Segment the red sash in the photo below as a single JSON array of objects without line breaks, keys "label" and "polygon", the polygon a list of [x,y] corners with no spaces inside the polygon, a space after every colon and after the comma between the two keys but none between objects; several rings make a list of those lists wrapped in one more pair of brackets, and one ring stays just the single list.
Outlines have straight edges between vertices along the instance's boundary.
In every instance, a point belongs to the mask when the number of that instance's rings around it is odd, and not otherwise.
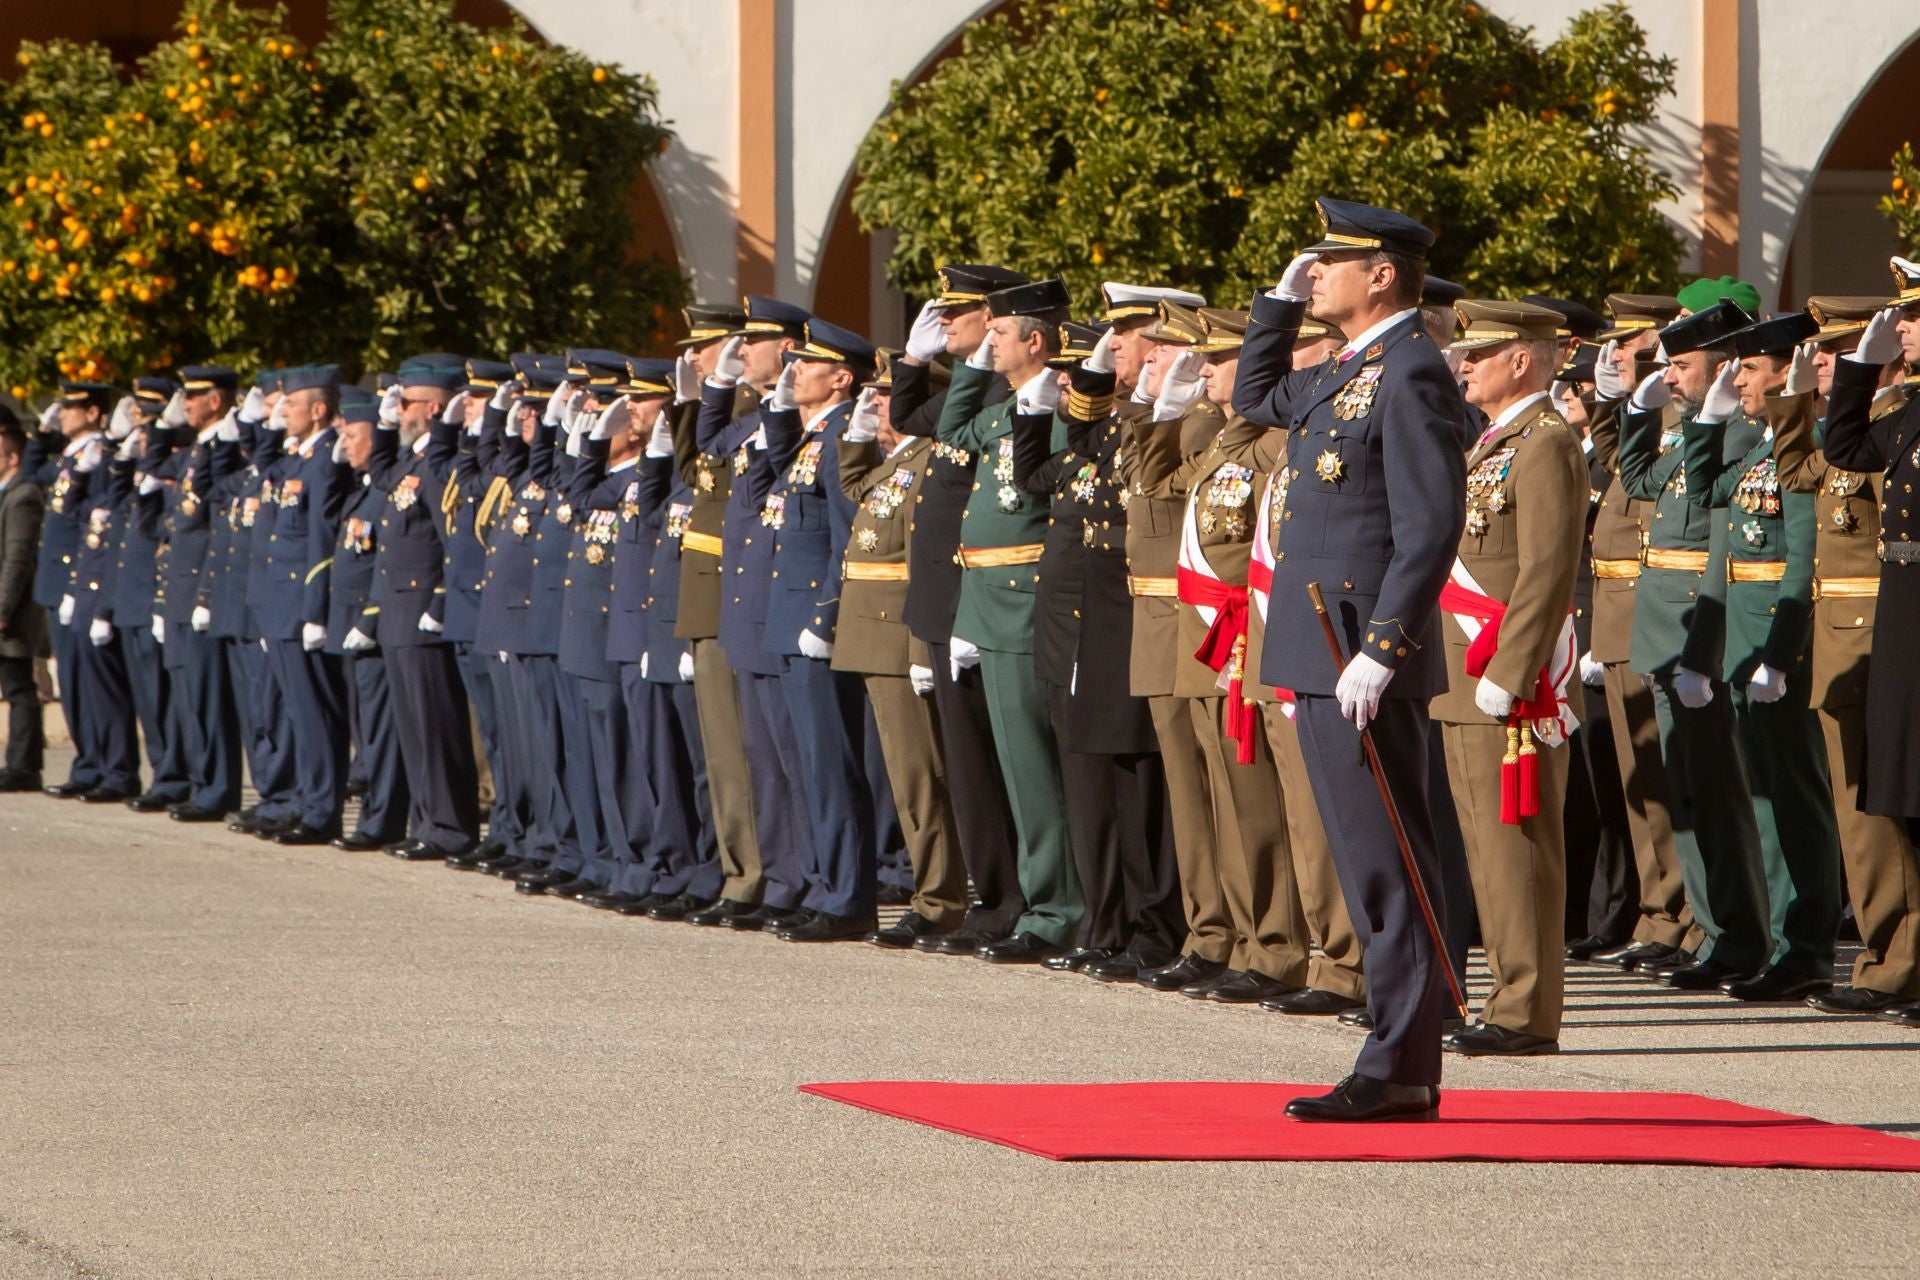
[{"label": "red sash", "polygon": [[[1538,761],[1530,724],[1536,719],[1556,719],[1560,714],[1562,701],[1546,668],[1538,673],[1531,697],[1516,700],[1508,719],[1508,750],[1502,761],[1501,822],[1517,826],[1522,819],[1539,813]],[[1494,598],[1466,588],[1450,579],[1442,588],[1438,606],[1447,613],[1475,618],[1485,623],[1469,643],[1465,659],[1466,674],[1477,679],[1483,676],[1498,649],[1498,631],[1508,606]]]},{"label": "red sash", "polygon": [[1206,576],[1182,566],[1177,570],[1178,598],[1183,603],[1215,611],[1212,623],[1194,657],[1217,673],[1225,669],[1228,677],[1224,735],[1237,744],[1236,761],[1244,766],[1254,762],[1254,712],[1252,703],[1244,695],[1244,674],[1249,616],[1249,589]]}]

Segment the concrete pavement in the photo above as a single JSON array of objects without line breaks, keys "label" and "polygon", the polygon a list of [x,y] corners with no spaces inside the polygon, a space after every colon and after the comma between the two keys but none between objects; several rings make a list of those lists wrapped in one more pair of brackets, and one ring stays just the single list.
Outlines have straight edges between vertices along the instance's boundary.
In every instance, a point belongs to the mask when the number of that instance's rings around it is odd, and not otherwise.
[{"label": "concrete pavement", "polygon": [[[1336,1079],[1350,1066],[1358,1032],[1045,973],[850,945],[818,947],[635,920],[514,894],[502,881],[374,856],[279,848],[225,832],[36,797],[0,797],[0,1277],[346,1277],[1397,1274],[1500,1276],[1912,1275],[1920,1179],[1898,1175],[1497,1164],[1058,1164],[796,1094],[806,1080],[909,1078],[977,1080]],[[1523,1062],[1449,1062],[1450,1086],[1684,1090],[1920,1136],[1920,1037],[1880,1023],[1664,991],[1604,969],[1575,968],[1562,1055]]]}]

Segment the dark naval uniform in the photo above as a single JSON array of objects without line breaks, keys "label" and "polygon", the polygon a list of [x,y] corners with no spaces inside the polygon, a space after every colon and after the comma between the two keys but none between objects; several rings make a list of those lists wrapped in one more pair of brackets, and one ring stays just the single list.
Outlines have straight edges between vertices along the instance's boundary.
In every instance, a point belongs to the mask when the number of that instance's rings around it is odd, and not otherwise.
[{"label": "dark naval uniform", "polygon": [[164,652],[165,622],[161,612],[160,577],[165,561],[162,482],[148,473],[144,461],[152,449],[151,440],[168,432],[159,417],[177,387],[170,380],[158,378],[135,379],[135,398],[145,434],[139,455],[120,464],[133,472],[135,490],[121,526],[114,571],[114,621],[128,665],[129,681],[151,776],[146,791],[128,804],[137,811],[153,812],[185,800],[189,789],[186,760],[173,706],[177,696]]},{"label": "dark naval uniform", "polygon": [[[98,431],[69,442],[56,431],[31,432],[21,473],[41,490],[46,497],[32,598],[47,614],[52,652],[61,687],[60,707],[76,752],[66,783],[48,787],[50,793],[78,795],[99,785],[99,769],[82,729],[73,677],[79,660],[76,645],[86,637],[76,634],[70,620],[60,621],[60,605],[69,588],[73,559],[80,543],[79,511],[98,469],[97,463],[83,472],[79,467],[86,450],[103,448]],[[70,400],[68,388],[63,388],[62,403],[88,403],[85,391]]]},{"label": "dark naval uniform", "polygon": [[[347,650],[347,637],[355,630],[370,639],[377,630],[372,600],[380,515],[389,495],[373,485],[367,474],[355,472],[339,512],[338,533],[328,586],[327,649],[346,663],[350,693],[356,704],[356,753],[364,768],[366,781],[352,847],[371,850],[405,839],[409,800],[384,656],[378,648]],[[371,405],[356,411],[370,422],[374,413]]]},{"label": "dark naval uniform", "polygon": [[97,764],[99,780],[90,797],[125,799],[138,794],[140,778],[137,715],[121,636],[113,626],[115,565],[120,529],[131,513],[132,465],[112,458],[118,442],[103,439],[98,470],[79,509],[80,543],[74,556],[68,593],[74,600],[71,625],[77,638],[77,662],[70,679],[78,704],[80,729],[86,740],[88,757]]}]

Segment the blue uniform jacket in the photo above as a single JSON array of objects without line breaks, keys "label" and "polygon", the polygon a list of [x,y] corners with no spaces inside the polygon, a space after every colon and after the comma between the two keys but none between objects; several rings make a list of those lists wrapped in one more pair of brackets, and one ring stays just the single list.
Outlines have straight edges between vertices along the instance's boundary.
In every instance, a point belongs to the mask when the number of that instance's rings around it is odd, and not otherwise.
[{"label": "blue uniform jacket", "polygon": [[621,496],[634,468],[630,466],[610,475],[606,466],[610,441],[584,441],[567,486],[567,500],[572,508],[572,540],[568,551],[558,658],[561,669],[576,676],[611,682],[619,679],[617,667],[606,658],[615,549],[621,531]]},{"label": "blue uniform jacket", "polygon": [[94,480],[77,514],[81,541],[73,557],[70,593],[76,601],[71,620],[73,627],[83,632],[95,618],[114,621],[114,574],[120,531],[128,515],[133,482],[131,465],[115,466],[104,460],[92,474]]},{"label": "blue uniform jacket", "polygon": [[327,652],[345,654],[344,640],[354,628],[371,637],[377,632],[377,615],[368,612],[375,607],[372,600],[378,533],[378,519],[387,497],[364,473],[351,472],[339,512],[332,564],[328,577]]},{"label": "blue uniform jacket", "polygon": [[215,474],[214,453],[222,451],[225,470],[238,468],[239,446],[210,436],[204,444],[192,438],[177,444],[169,431],[151,431],[143,470],[164,482],[160,493],[143,496],[142,503],[157,503],[162,547],[156,606],[168,623],[186,625],[199,598],[200,583],[217,521],[224,523],[224,512],[215,512],[211,485]]},{"label": "blue uniform jacket", "polygon": [[545,514],[545,491],[529,479],[529,446],[515,434],[506,434],[485,468],[485,475],[507,487],[507,494],[491,517],[485,541],[485,564],[474,645],[487,654],[520,653],[524,637],[526,612],[531,602],[534,532]]},{"label": "blue uniform jacket", "polygon": [[566,490],[576,463],[563,452],[557,429],[542,425],[535,438],[529,469],[545,493],[544,512],[535,530],[530,601],[524,619],[523,654],[554,657],[558,655],[565,604],[565,586],[569,568],[568,554],[572,541],[572,521],[578,517]]},{"label": "blue uniform jacket", "polygon": [[764,648],[765,624],[771,586],[773,539],[763,508],[775,476],[764,449],[756,449],[750,441],[762,423],[757,411],[735,421],[732,417],[734,390],[704,386],[696,434],[701,452],[726,458],[734,476],[722,523],[721,592],[718,638],[734,670],[766,675],[778,674],[782,664]]},{"label": "blue uniform jacket", "polygon": [[42,490],[46,499],[33,594],[34,601],[49,610],[56,609],[69,589],[75,557],[81,541],[80,511],[92,486],[101,475],[101,467],[89,472],[78,471],[79,454],[68,456],[64,452],[70,443],[55,432],[34,432],[29,435],[21,472]]},{"label": "blue uniform jacket", "polygon": [[626,482],[617,486],[603,486],[603,492],[617,487],[620,521],[611,586],[611,602],[606,657],[615,664],[638,663],[647,646],[646,607],[659,532],[664,521],[665,501],[671,485],[673,458],[650,458],[641,454],[635,466],[621,473]]},{"label": "blue uniform jacket", "polygon": [[[446,551],[445,639],[466,644],[475,639],[485,570],[485,545],[477,535],[476,515],[492,478],[483,469],[499,446],[497,433],[483,445],[459,426],[436,422],[431,430],[426,455],[436,471],[444,466],[449,476],[436,497]],[[487,416],[504,419],[504,412],[487,408]]]},{"label": "blue uniform jacket", "polygon": [[646,630],[647,679],[656,683],[680,683],[681,656],[690,653],[690,642],[676,636],[680,598],[682,539],[689,526],[694,502],[694,491],[672,459],[660,460],[649,459],[642,462],[644,468],[659,460],[668,463],[671,485],[663,505],[650,567],[643,619]]},{"label": "blue uniform jacket", "polygon": [[275,528],[259,571],[263,578],[257,594],[265,602],[256,615],[263,635],[269,639],[298,640],[305,624],[325,625],[329,615],[329,582],[341,510],[353,479],[352,469],[331,459],[337,433],[331,426],[315,437],[310,450],[286,453],[273,467]]},{"label": "blue uniform jacket", "polygon": [[767,459],[776,477],[766,501],[766,509],[775,512],[773,573],[764,642],[770,653],[800,657],[799,636],[806,629],[831,644],[837,624],[841,567],[857,507],[842,491],[838,473],[838,439],[851,419],[852,402],[836,404],[809,430],[796,410],[760,410],[767,432]]},{"label": "blue uniform jacket", "polygon": [[378,608],[378,644],[385,650],[442,641],[440,635],[418,629],[422,616],[444,619],[444,544],[440,531],[443,526],[436,502],[447,476],[435,472],[421,453],[400,449],[397,429],[376,428],[368,472],[375,486],[389,495],[379,514],[373,606]]}]

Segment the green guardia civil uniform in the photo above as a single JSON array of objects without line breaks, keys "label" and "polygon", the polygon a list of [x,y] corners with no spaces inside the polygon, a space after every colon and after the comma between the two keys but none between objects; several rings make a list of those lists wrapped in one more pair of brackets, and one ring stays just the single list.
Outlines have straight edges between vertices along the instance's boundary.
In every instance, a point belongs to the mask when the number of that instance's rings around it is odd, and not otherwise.
[{"label": "green guardia civil uniform", "polygon": [[961,526],[961,587],[952,635],[977,646],[996,752],[1012,806],[1019,843],[1018,874],[1028,907],[1013,931],[1031,933],[1055,945],[1069,946],[1084,913],[1084,900],[1071,855],[1061,770],[1046,697],[1033,665],[1035,594],[1039,559],[1049,519],[1049,498],[1020,490],[1013,480],[1013,397],[988,407],[984,399],[996,374],[963,363],[956,367],[936,430],[940,442],[975,455],[980,460]]},{"label": "green guardia civil uniform", "polygon": [[[1770,953],[1761,959],[1794,972],[1831,978],[1842,905],[1841,866],[1826,757],[1818,721],[1810,705],[1813,586],[1817,530],[1813,494],[1783,489],[1773,454],[1773,437],[1791,421],[1803,431],[1814,415],[1814,395],[1768,395],[1769,431],[1759,436],[1742,426],[1738,435],[1751,443],[1738,454],[1722,447],[1735,430],[1718,425],[1690,424],[1683,448],[1688,501],[1719,519],[1726,542],[1726,619],[1723,663],[1753,803],[1769,913]],[[1786,693],[1773,703],[1752,696],[1751,678],[1762,664],[1786,676]]]}]

